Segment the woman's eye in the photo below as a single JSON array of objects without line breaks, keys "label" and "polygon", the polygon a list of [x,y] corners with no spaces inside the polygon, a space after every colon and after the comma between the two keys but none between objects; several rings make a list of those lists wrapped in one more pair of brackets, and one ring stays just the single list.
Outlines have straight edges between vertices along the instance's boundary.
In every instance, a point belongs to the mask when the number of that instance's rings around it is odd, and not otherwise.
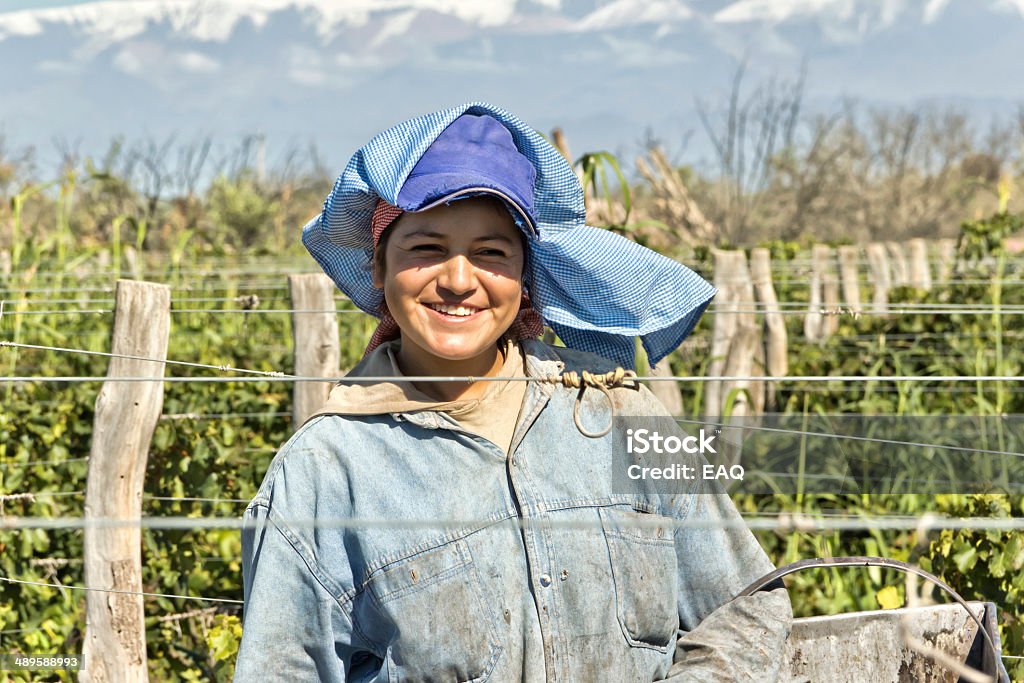
[{"label": "woman's eye", "polygon": [[483,256],[499,257],[503,258],[506,256],[505,252],[499,249],[482,249],[478,253]]},{"label": "woman's eye", "polygon": [[435,244],[422,244],[420,245],[415,245],[409,248],[411,251],[420,252],[433,252],[440,251],[441,247]]}]

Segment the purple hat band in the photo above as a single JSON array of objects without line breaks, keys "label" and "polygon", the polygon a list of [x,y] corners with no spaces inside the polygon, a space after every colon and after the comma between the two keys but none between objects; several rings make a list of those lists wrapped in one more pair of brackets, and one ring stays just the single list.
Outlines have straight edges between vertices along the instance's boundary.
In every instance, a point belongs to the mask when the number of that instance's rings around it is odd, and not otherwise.
[{"label": "purple hat band", "polygon": [[519,152],[508,129],[491,116],[464,114],[450,124],[428,147],[405,180],[397,197],[397,206],[406,211],[422,211],[459,197],[477,194],[492,194],[501,198],[519,213],[533,235],[537,234],[537,222],[533,204],[534,184],[536,177],[536,169],[529,159]]}]

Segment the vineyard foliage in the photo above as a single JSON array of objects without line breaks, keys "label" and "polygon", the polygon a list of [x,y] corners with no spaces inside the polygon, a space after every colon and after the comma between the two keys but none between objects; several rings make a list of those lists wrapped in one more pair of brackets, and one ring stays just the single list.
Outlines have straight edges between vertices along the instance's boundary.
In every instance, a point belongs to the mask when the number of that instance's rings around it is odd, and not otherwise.
[{"label": "vineyard foliage", "polygon": [[[0,269],[0,339],[37,345],[110,351],[112,287],[118,274],[169,283],[174,303],[169,359],[267,371],[293,372],[289,314],[268,312],[289,307],[285,277],[287,272],[316,272],[317,265],[301,254],[293,231],[328,190],[318,174],[267,186],[246,172],[214,180],[204,198],[188,192],[172,201],[147,201],[146,194],[105,169],[66,172],[59,183],[26,185],[11,196],[4,219],[11,265],[9,274]],[[822,344],[802,342],[802,318],[787,315],[791,375],[871,375],[878,382],[782,382],[774,392],[777,410],[791,414],[928,415],[1010,415],[1024,413],[1024,388],[1014,383],[930,383],[883,380],[892,375],[1020,375],[1024,361],[1024,321],[1017,307],[1024,306],[1024,261],[1005,252],[1004,243],[1023,223],[1003,202],[995,214],[963,222],[954,281],[925,292],[905,287],[892,291],[892,301],[939,304],[977,303],[985,312],[842,316],[837,333]],[[254,494],[276,450],[291,434],[291,384],[262,379],[222,383],[166,382],[163,412],[149,454],[143,507],[145,515],[237,518]],[[98,383],[25,380],[0,384],[0,499],[0,515],[80,518]],[[777,564],[813,557],[879,555],[917,563],[947,581],[966,597],[997,602],[1005,653],[1024,655],[1024,541],[1019,533],[979,530],[939,531],[919,539],[913,532],[876,530],[834,532],[757,532],[762,545]],[[155,596],[144,601],[151,678],[162,681],[229,680],[241,633],[240,611],[231,605]],[[200,529],[143,531],[143,586],[148,593],[241,599],[240,539],[237,530]],[[794,495],[736,496],[737,506],[747,515],[792,512],[872,518],[888,515],[1009,518],[1024,516],[1024,499],[1018,495]],[[84,628],[84,594],[74,589],[0,583],[0,652],[81,653]],[[904,599],[903,577],[883,570],[844,569],[803,573],[788,581],[798,616],[898,607]],[[82,531],[28,529],[0,532],[0,575],[31,581],[82,586]],[[103,376],[106,357],[10,347],[0,349],[0,368],[6,377]],[[780,302],[806,302],[808,242],[770,242]],[[675,375],[702,375],[709,362],[710,315],[670,360]],[[358,361],[374,321],[353,312],[340,315],[343,368]],[[707,246],[670,252],[711,278]],[[700,414],[702,385],[694,383],[681,387],[686,414]],[[222,371],[168,365],[168,376],[226,374]],[[645,235],[623,223],[618,230],[642,241]],[[1013,678],[1024,679],[1024,662],[1014,659]],[[339,294],[338,309],[353,310]],[[12,680],[30,680],[29,674],[11,674]]]}]

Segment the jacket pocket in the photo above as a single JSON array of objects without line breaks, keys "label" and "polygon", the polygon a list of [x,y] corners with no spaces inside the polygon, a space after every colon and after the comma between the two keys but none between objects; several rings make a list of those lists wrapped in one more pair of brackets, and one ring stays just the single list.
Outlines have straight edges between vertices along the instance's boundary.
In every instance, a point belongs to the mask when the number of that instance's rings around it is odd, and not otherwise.
[{"label": "jacket pocket", "polygon": [[[675,639],[679,625],[677,600],[678,594],[677,561],[671,520],[652,515],[611,508],[601,508],[600,513],[605,538],[607,543],[614,583],[618,619],[624,635],[629,645],[666,652]],[[657,524],[658,519],[664,520],[665,526]]]},{"label": "jacket pocket", "polygon": [[371,576],[366,586],[383,619],[382,628],[374,630],[387,654],[387,663],[391,681],[457,681],[461,683],[484,681],[490,676],[502,651],[497,635],[494,611],[487,602],[482,583],[466,542],[461,539],[389,564]]}]

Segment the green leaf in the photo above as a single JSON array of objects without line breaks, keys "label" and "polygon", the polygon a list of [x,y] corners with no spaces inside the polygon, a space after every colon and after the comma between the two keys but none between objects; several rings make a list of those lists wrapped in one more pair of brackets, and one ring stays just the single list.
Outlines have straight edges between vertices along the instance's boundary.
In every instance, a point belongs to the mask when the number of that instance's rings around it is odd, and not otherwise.
[{"label": "green leaf", "polygon": [[977,549],[973,546],[969,546],[964,550],[954,555],[953,558],[954,562],[961,573],[966,573],[973,568],[977,560]]}]

